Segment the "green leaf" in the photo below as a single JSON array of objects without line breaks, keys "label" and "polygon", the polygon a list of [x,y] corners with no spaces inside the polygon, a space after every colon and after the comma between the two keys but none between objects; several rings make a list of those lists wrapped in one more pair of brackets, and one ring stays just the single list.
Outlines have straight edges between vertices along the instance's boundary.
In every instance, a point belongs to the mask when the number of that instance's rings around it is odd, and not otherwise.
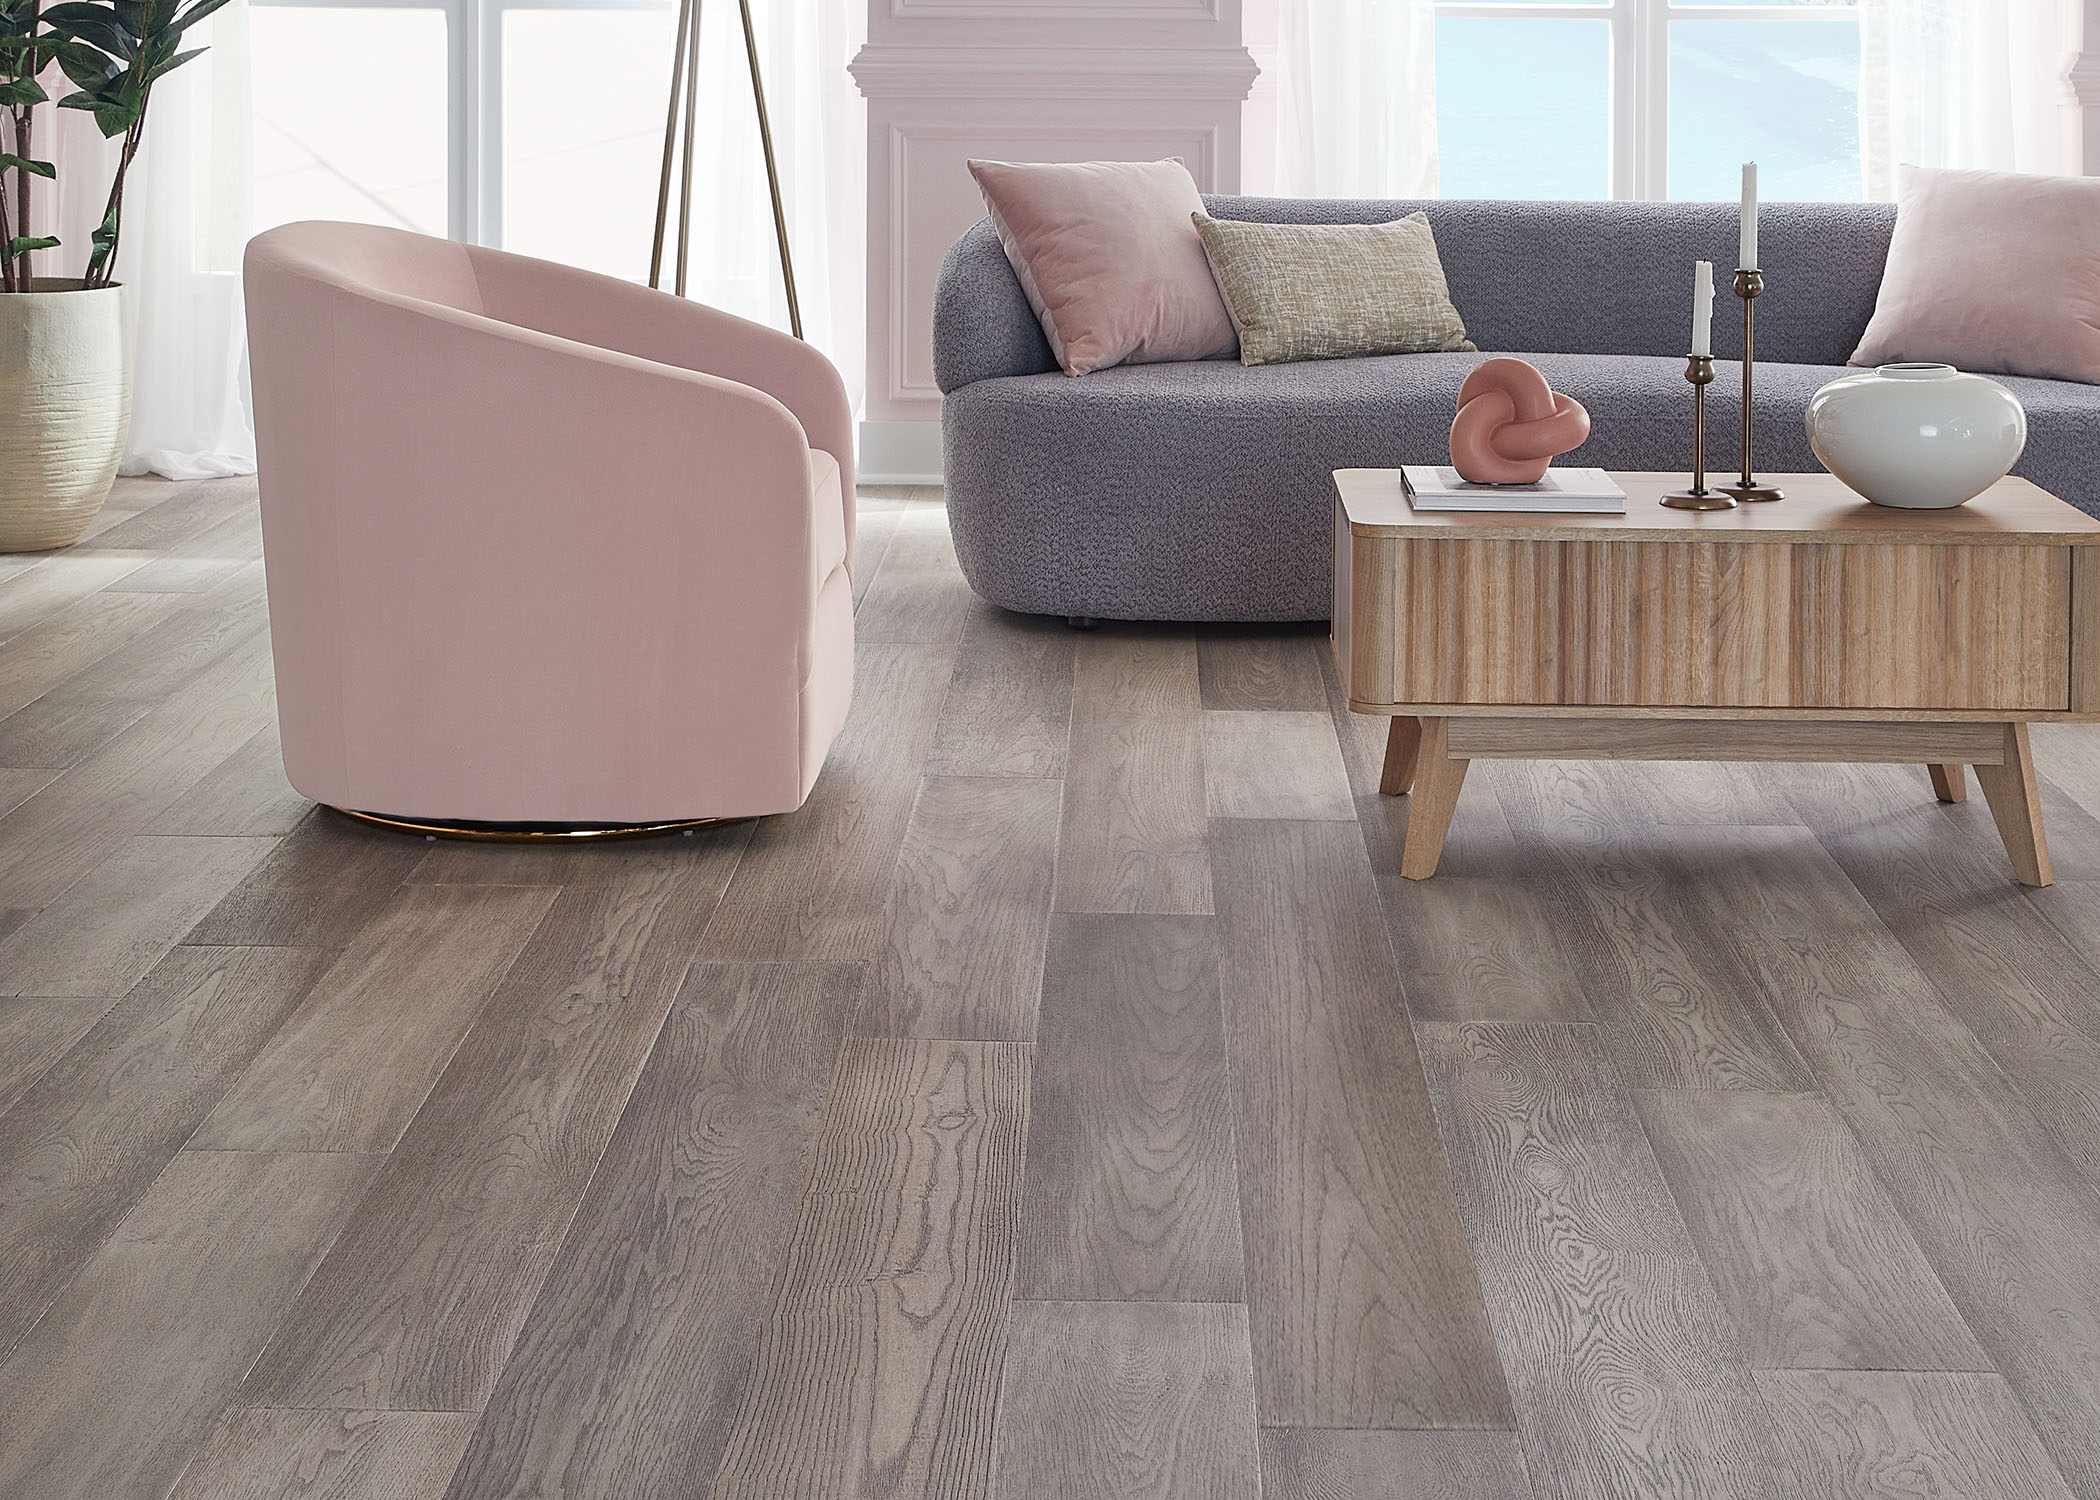
[{"label": "green leaf", "polygon": [[149,67],[145,73],[146,81],[150,83],[166,73],[201,55],[210,49],[201,47],[179,53]]},{"label": "green leaf", "polygon": [[8,241],[5,253],[10,259],[29,252],[58,247],[61,242],[55,237],[26,237],[18,236]]},{"label": "green leaf", "polygon": [[128,60],[137,56],[138,42],[120,23],[109,6],[87,0],[71,0],[47,11],[44,18],[54,31],[86,43],[115,58]]},{"label": "green leaf", "polygon": [[113,202],[101,223],[91,234],[92,249],[84,276],[89,285],[106,284],[106,269],[117,243],[121,209],[119,204]]},{"label": "green leaf", "polygon": [[56,175],[55,165],[48,162],[26,159],[17,155],[0,152],[0,171],[18,169],[27,173],[49,179],[55,179]]},{"label": "green leaf", "polygon": [[0,82],[0,106],[11,108],[32,106],[46,101],[48,96],[34,77],[21,77]]},{"label": "green leaf", "polygon": [[184,30],[202,20],[226,4],[229,0],[197,0],[176,21],[175,28],[178,32]]}]

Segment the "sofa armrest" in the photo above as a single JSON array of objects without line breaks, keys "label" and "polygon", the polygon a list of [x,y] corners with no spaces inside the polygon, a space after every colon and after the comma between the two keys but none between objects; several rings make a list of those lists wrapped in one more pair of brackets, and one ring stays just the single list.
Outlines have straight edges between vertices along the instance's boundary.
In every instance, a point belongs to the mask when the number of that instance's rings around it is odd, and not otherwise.
[{"label": "sofa armrest", "polygon": [[1007,258],[991,220],[985,218],[966,231],[946,253],[937,281],[933,320],[934,378],[944,394],[983,379],[1051,372],[1059,368],[1041,326]]}]

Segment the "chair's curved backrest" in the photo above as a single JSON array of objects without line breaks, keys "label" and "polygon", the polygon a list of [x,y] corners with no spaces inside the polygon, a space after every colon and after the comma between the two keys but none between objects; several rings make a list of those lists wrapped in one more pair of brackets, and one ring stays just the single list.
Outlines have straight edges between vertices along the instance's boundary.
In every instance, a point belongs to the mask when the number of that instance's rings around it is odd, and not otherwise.
[{"label": "chair's curved backrest", "polygon": [[426,302],[476,314],[485,311],[468,246],[382,226],[333,222],[299,222],[272,229],[256,237],[249,246],[247,276],[276,281],[291,278],[348,290],[358,290]]}]

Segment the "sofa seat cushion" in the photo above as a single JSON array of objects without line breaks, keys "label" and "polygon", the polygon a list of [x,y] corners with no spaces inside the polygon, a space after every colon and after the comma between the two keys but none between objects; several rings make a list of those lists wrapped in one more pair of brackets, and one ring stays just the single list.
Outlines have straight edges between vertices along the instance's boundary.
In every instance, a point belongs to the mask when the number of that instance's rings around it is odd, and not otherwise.
[{"label": "sofa seat cushion", "polygon": [[[950,393],[943,418],[951,525],[966,574],[980,594],[1011,609],[1128,618],[1248,620],[1324,618],[1329,606],[1331,470],[1443,461],[1458,388],[1481,354],[1417,354],[1253,367],[1214,362],[1118,367],[1075,381],[1058,374],[986,379]],[[1690,470],[1691,398],[1682,357],[1519,353],[1592,414],[1591,440],[1556,461],[1567,466]],[[2100,514],[2100,495],[2085,478],[2100,457],[2100,387],[2007,378],[2030,412],[2030,445],[2017,471]],[[1754,439],[1761,473],[1818,470],[1801,422],[1807,398],[1845,366],[1759,364]],[[1736,471],[1738,366],[1724,361],[1709,392],[1709,473],[1722,479]]]}]

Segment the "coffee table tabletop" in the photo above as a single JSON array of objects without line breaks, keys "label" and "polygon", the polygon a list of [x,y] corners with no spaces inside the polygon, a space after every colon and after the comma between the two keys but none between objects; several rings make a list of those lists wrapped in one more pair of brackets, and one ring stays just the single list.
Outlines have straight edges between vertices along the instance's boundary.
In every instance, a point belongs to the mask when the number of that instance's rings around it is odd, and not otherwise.
[{"label": "coffee table tabletop", "polygon": [[1349,469],[1334,472],[1336,498],[1359,535],[1410,535],[1430,531],[1503,539],[1564,539],[1589,533],[1616,540],[1667,540],[1701,538],[1739,542],[1870,542],[2100,545],[2100,519],[2089,516],[2024,478],[2006,477],[1965,505],[1939,510],[1907,510],[1871,504],[1827,473],[1762,476],[1785,491],[1784,501],[1741,505],[1726,511],[1685,511],[1660,506],[1661,495],[1684,486],[1684,474],[1613,472],[1610,477],[1628,493],[1626,515],[1547,515],[1480,512],[1417,512],[1406,499],[1398,469]]},{"label": "coffee table tabletop", "polygon": [[1826,473],[1771,476],[1788,498],[1719,512],[1679,512],[1656,503],[1682,475],[1614,473],[1629,497],[1625,516],[1414,512],[1393,469],[1336,471],[1334,646],[1352,709],[1392,717],[1384,791],[1415,790],[1403,874],[1432,873],[1471,757],[1919,761],[1943,800],[1961,800],[1973,765],[2022,881],[2050,881],[2026,727],[2034,719],[2100,719],[2100,523],[2025,480],[2007,478],[1964,507],[1920,512],[1870,505]]}]

